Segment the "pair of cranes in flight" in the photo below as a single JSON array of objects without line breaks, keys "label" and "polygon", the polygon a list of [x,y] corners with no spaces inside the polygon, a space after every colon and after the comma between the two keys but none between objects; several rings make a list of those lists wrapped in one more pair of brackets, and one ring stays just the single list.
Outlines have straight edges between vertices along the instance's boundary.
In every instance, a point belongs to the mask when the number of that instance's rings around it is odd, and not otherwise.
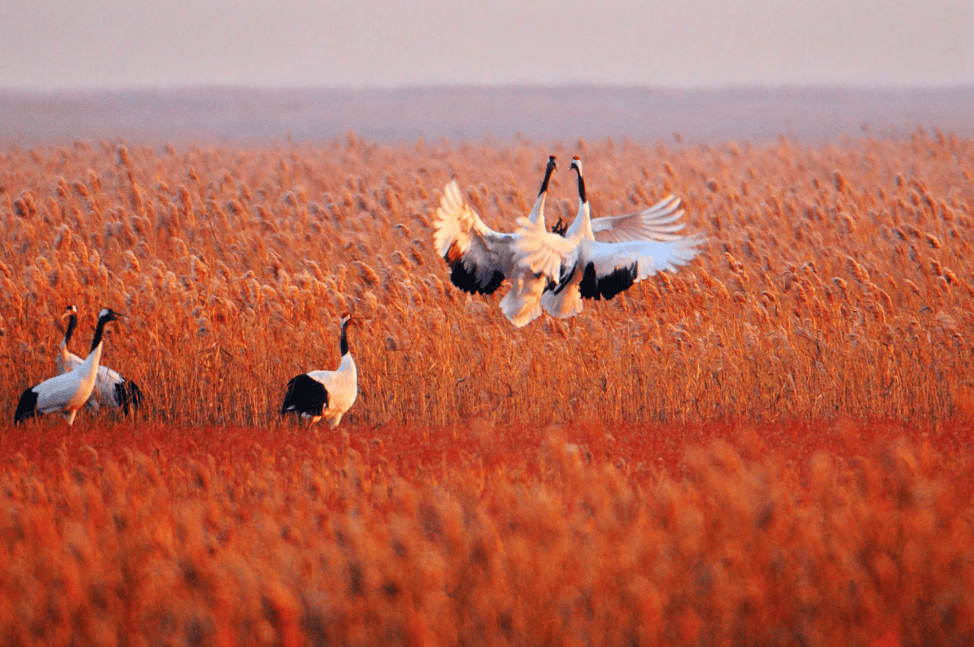
[{"label": "pair of cranes in flight", "polygon": [[556,157],[550,155],[538,197],[529,216],[517,219],[518,228],[510,234],[491,230],[464,200],[455,179],[446,186],[434,222],[434,245],[451,269],[451,281],[457,288],[472,294],[492,294],[507,278],[513,286],[500,301],[501,312],[517,327],[523,327],[545,312],[557,318],[568,318],[582,312],[584,299],[608,299],[661,270],[675,270],[695,257],[703,238],[678,235],[685,225],[679,221],[684,212],[680,207],[680,199],[671,195],[645,210],[618,216],[591,218],[580,157],[574,157],[570,169],[576,171],[579,200],[578,213],[571,225],[545,230],[544,210],[550,177],[557,167]]},{"label": "pair of cranes in flight", "polygon": [[[678,235],[683,228],[680,199],[671,195],[645,210],[619,216],[591,218],[580,157],[574,157],[570,169],[576,172],[580,208],[573,223],[563,226],[560,221],[550,232],[545,228],[544,210],[550,177],[558,165],[555,157],[550,155],[537,200],[528,216],[517,219],[518,228],[510,234],[491,230],[465,201],[455,179],[446,185],[434,222],[434,245],[451,270],[451,283],[470,294],[492,294],[507,280],[513,285],[499,304],[504,315],[517,327],[525,326],[545,312],[557,318],[569,318],[582,311],[582,299],[609,299],[660,270],[673,270],[695,258],[703,238]],[[122,316],[108,308],[101,310],[90,352],[84,360],[66,350],[77,323],[77,308],[69,305],[64,316],[70,320],[58,356],[59,374],[24,391],[15,414],[15,424],[41,413],[62,412],[70,426],[86,401],[95,410],[102,401],[126,412],[142,403],[140,387],[100,363],[104,326]],[[324,418],[334,429],[357,398],[357,368],[348,346],[347,327],[354,321],[347,311],[341,315],[340,364],[335,371],[312,370],[289,380],[280,414],[294,413],[314,423]]]}]

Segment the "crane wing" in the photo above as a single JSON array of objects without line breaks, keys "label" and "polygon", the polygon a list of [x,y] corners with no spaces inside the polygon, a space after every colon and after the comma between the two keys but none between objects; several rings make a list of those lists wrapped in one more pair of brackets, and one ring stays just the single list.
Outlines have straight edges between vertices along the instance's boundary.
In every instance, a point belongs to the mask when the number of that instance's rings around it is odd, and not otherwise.
[{"label": "crane wing", "polygon": [[456,181],[452,180],[446,187],[434,220],[434,244],[437,251],[451,268],[451,280],[455,286],[467,292],[489,294],[495,291],[513,269],[512,235],[499,233],[486,226],[478,215],[464,200]]},{"label": "crane wing", "polygon": [[[635,283],[663,270],[673,270],[693,259],[698,253],[697,247],[702,241],[697,237],[666,241],[633,241],[622,243],[605,243],[597,241],[583,241],[577,263],[573,270],[583,272],[579,289],[582,297],[591,299],[610,298],[630,287]],[[564,279],[570,279],[570,273]]]},{"label": "crane wing", "polygon": [[670,195],[647,209],[618,216],[600,217],[591,220],[593,234],[598,242],[619,243],[630,241],[646,240],[669,241],[680,237],[676,235],[686,224],[677,222],[685,212],[680,207],[681,202],[680,198]]},{"label": "crane wing", "polygon": [[[104,365],[100,365],[97,372],[94,393],[96,398],[107,404],[125,407],[126,402],[130,394],[128,389],[125,386],[128,381],[116,371]],[[139,391],[138,387],[131,385],[135,391]],[[92,407],[97,408],[97,402]]]},{"label": "crane wing", "polygon": [[90,395],[93,384],[84,385],[75,372],[69,372],[52,377],[32,388],[37,394],[37,410],[43,413],[48,413],[63,410],[71,405],[80,406],[87,400]]}]

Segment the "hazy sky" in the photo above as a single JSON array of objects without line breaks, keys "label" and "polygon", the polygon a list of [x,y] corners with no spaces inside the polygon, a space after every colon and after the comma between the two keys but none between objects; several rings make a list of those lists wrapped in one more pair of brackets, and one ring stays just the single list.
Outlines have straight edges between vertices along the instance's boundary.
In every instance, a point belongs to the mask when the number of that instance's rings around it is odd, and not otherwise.
[{"label": "hazy sky", "polygon": [[421,84],[600,83],[690,87],[754,84],[844,84],[882,86],[974,84],[974,0],[668,0],[664,2],[547,0],[496,0],[490,3],[465,0],[296,0],[283,2],[243,0],[0,0],[0,88],[159,87],[199,84],[279,86],[396,86]]}]

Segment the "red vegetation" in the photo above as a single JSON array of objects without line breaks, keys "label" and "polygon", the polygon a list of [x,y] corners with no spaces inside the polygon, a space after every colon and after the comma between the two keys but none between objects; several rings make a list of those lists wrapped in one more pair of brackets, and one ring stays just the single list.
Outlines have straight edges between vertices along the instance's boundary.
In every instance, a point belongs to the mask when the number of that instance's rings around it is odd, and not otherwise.
[{"label": "red vegetation", "polygon": [[267,429],[78,426],[68,435],[59,427],[12,428],[0,438],[4,458],[0,490],[0,629],[11,643],[366,644],[959,644],[974,638],[972,470],[965,423],[921,429],[846,421],[826,424],[546,429],[499,429],[479,421],[456,429],[348,428],[345,434],[283,425]]}]

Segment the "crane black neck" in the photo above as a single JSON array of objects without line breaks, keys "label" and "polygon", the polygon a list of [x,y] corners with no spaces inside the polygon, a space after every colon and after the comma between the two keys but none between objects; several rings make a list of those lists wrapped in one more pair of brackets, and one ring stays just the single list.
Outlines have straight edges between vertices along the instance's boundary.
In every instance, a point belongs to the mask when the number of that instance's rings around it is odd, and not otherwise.
[{"label": "crane black neck", "polygon": [[75,314],[71,314],[69,317],[66,332],[65,330],[64,342],[66,346],[69,343],[76,328],[77,324],[77,317]]},{"label": "crane black neck", "polygon": [[104,327],[112,319],[104,318],[99,318],[97,325],[90,352],[93,352],[102,342]]},{"label": "crane black neck", "polygon": [[550,156],[546,169],[544,179],[539,192],[539,197],[546,192],[547,192],[550,178],[552,174],[556,167],[556,162],[554,156]]},{"label": "crane black neck", "polygon": [[347,328],[348,323],[347,321],[342,323],[340,346],[341,356],[345,356],[349,351],[346,328]]},{"label": "crane black neck", "polygon": [[580,169],[576,166],[575,168],[578,173],[578,189],[580,200],[583,203],[587,202],[585,190],[584,180]]}]

